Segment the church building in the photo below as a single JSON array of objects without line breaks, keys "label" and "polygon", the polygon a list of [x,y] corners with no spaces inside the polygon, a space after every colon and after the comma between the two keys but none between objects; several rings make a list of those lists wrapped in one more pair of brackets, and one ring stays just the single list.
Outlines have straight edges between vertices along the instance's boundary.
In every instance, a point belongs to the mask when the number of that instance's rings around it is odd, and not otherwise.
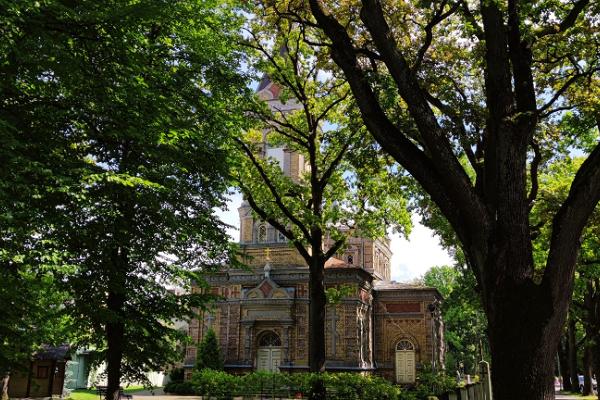
[{"label": "church building", "polygon": [[[391,257],[390,242],[388,238],[375,239],[351,237],[346,248],[326,263],[325,282],[327,287],[348,287],[347,296],[326,308],[326,370],[378,374],[400,384],[414,384],[418,370],[426,365],[443,367],[444,349],[443,326],[439,310],[441,296],[436,289],[416,285],[402,284],[391,281],[390,261]],[[289,372],[308,371],[308,344],[309,269],[304,260],[277,230],[255,217],[245,200],[239,209],[240,227],[240,246],[248,269],[225,268],[206,277],[212,293],[222,297],[213,308],[200,314],[200,318],[190,322],[189,333],[195,343],[200,342],[210,327],[217,333],[226,371],[233,373],[242,373],[259,370]],[[272,148],[265,144],[265,154],[278,160],[285,173],[292,177],[302,173],[304,161],[301,155],[280,147]],[[258,96],[272,105],[293,107],[293,102],[282,104],[278,99],[279,88],[266,77],[259,85]],[[187,378],[192,372],[196,357],[196,346],[188,346],[184,363]]]}]

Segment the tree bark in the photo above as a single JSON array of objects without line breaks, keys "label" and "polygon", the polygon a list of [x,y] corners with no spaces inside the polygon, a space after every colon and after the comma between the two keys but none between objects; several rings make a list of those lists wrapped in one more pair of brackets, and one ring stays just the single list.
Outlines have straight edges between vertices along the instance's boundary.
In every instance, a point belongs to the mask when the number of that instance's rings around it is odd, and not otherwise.
[{"label": "tree bark", "polygon": [[[560,339],[561,318],[544,304],[544,293],[531,284],[511,288],[498,288],[498,296],[503,296],[502,300],[498,299],[488,311],[489,335],[492,360],[492,383],[495,400],[554,400],[554,367],[556,350]],[[526,292],[530,293],[528,302],[523,305],[519,300]]]},{"label": "tree bark", "polygon": [[325,320],[326,300],[324,278],[324,264],[319,256],[313,256],[311,261],[309,279],[309,291],[310,295],[309,312],[309,368],[311,372],[324,372],[326,356],[325,349]]},{"label": "tree bark", "polygon": [[581,233],[600,197],[600,146],[594,149],[576,174],[567,197],[552,221],[552,235],[545,269],[541,281],[534,267],[529,216],[527,153],[538,123],[529,44],[520,32],[518,2],[509,0],[507,10],[494,2],[481,1],[481,12],[485,41],[484,75],[487,119],[479,150],[485,155],[477,173],[477,184],[473,186],[457,162],[448,139],[450,133],[440,126],[428,102],[426,85],[422,85],[417,74],[411,69],[388,24],[382,1],[362,0],[360,17],[381,62],[385,65],[397,88],[418,131],[419,148],[387,116],[363,68],[353,37],[321,0],[309,0],[310,8],[316,22],[332,42],[330,55],[345,74],[366,126],[381,146],[419,182],[452,226],[476,277],[489,324],[488,332],[492,358],[494,400],[554,400],[553,376],[555,355],[571,298]]},{"label": "tree bark", "polygon": [[579,392],[579,383],[578,376],[577,359],[576,332],[576,322],[571,315],[569,318],[567,333],[568,337],[568,348],[569,352],[568,355],[569,359],[570,379],[572,383],[572,390],[578,392]]},{"label": "tree bark", "polygon": [[114,320],[106,324],[107,356],[106,355],[107,365],[107,383],[106,400],[119,400],[120,391],[121,369],[123,354],[124,330],[124,323],[122,318],[123,308],[125,301],[124,294],[112,291],[108,295],[107,305],[109,310],[113,313]]},{"label": "tree bark", "polygon": [[8,387],[10,379],[10,374],[8,373],[4,375],[2,383],[2,392],[1,399],[4,400],[8,400],[9,398],[8,391]]},{"label": "tree bark", "polygon": [[592,350],[591,345],[587,340],[584,346],[583,364],[583,379],[584,377],[583,387],[581,391],[584,396],[588,396],[593,394],[592,383],[592,377],[593,373],[592,368],[593,368],[592,361]]},{"label": "tree bark", "polygon": [[571,381],[570,370],[568,359],[568,341],[566,335],[563,335],[560,344],[558,354],[559,355],[560,369],[559,373],[562,378],[562,386],[564,391],[573,391],[573,386]]}]

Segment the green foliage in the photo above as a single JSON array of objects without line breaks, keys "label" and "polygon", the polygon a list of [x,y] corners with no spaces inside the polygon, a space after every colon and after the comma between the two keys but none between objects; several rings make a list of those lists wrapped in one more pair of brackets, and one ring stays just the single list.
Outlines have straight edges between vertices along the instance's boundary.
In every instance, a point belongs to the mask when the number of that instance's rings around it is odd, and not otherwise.
[{"label": "green foliage", "polygon": [[392,385],[381,377],[373,376],[366,376],[354,373],[302,373],[286,374],[280,373],[258,372],[242,375],[231,375],[220,371],[202,370],[194,374],[191,381],[196,393],[200,395],[215,396],[219,398],[231,398],[237,396],[265,394],[269,396],[293,398],[298,392],[310,398],[311,389],[314,385],[315,381],[320,379],[324,382],[327,392],[327,399],[342,400],[358,400],[397,399],[401,391],[398,386]]},{"label": "green foliage", "polygon": [[[468,269],[457,266],[440,266],[431,268],[423,277],[424,285],[437,288],[444,297],[442,304],[442,312],[445,328],[445,339],[447,343],[446,364],[447,371],[455,372],[458,368],[458,364],[462,362],[467,373],[476,373],[481,350],[484,351],[483,358],[489,358],[487,351],[487,337],[486,333],[487,321],[478,296],[475,290],[476,284],[473,273]],[[485,346],[481,349],[481,345]]]},{"label": "green foliage", "polygon": [[430,368],[426,367],[423,371],[419,372],[417,380],[417,384],[413,392],[417,399],[428,399],[429,396],[438,396],[451,391],[457,387],[456,379],[442,372],[433,372]]},{"label": "green foliage", "polygon": [[172,381],[165,385],[164,389],[163,389],[165,393],[175,394],[182,395],[192,395],[196,393],[190,381],[181,382],[179,381]]},{"label": "green foliage", "polygon": [[0,46],[0,88],[3,100],[0,106],[0,226],[0,267],[12,286],[0,288],[1,304],[15,304],[14,312],[1,322],[17,328],[0,338],[3,358],[21,358],[39,343],[55,341],[48,328],[64,324],[55,316],[59,310],[71,316],[70,328],[78,334],[78,343],[96,349],[103,358],[108,350],[105,330],[108,325],[122,326],[123,375],[134,380],[144,379],[144,371],[156,370],[180,357],[175,345],[186,336],[169,325],[173,317],[193,316],[195,308],[204,306],[211,297],[197,294],[178,295],[168,288],[173,284],[188,289],[192,280],[202,283],[202,273],[229,259],[228,237],[213,210],[223,206],[227,187],[229,138],[242,114],[236,109],[246,83],[236,72],[242,58],[235,44],[239,30],[240,17],[227,2],[221,0],[162,2],[146,0],[110,3],[93,1],[46,1],[1,2],[3,42]]},{"label": "green foliage", "polygon": [[206,333],[203,339],[197,349],[196,370],[208,369],[217,370],[223,370],[223,361],[219,344],[214,330],[211,327]]},{"label": "green foliage", "polygon": [[183,382],[184,378],[184,369],[182,368],[174,368],[170,371],[168,377],[169,375],[170,382]]}]

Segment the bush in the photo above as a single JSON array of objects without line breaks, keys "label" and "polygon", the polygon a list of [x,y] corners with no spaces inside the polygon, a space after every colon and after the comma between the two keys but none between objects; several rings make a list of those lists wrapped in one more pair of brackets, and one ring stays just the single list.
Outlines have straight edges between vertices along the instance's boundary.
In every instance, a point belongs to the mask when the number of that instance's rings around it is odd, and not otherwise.
[{"label": "bush", "polygon": [[181,395],[192,395],[196,393],[191,382],[188,381],[184,382],[170,382],[164,386],[164,393],[169,393]]},{"label": "bush", "polygon": [[418,376],[417,384],[413,393],[415,394],[416,398],[425,400],[432,396],[439,396],[456,388],[457,384],[455,378],[449,376],[442,372],[432,372],[431,369],[425,368]]},{"label": "bush", "polygon": [[169,372],[169,376],[170,382],[183,382],[184,378],[184,369],[182,368],[174,368]]},{"label": "bush", "polygon": [[218,398],[229,399],[236,396],[257,395],[265,395],[279,397],[294,397],[298,393],[302,393],[303,397],[312,398],[311,390],[318,380],[322,380],[326,388],[327,394],[327,399],[336,400],[397,400],[400,393],[400,388],[377,376],[365,376],[353,373],[325,373],[321,374],[307,373],[290,374],[262,372],[256,372],[238,376],[219,371],[203,370],[193,374],[191,382],[195,392],[200,395],[213,396]]},{"label": "bush", "polygon": [[240,392],[240,377],[229,374],[225,372],[208,369],[204,369],[194,373],[190,382],[196,394],[206,396],[213,396],[223,400],[231,399],[238,393]]}]

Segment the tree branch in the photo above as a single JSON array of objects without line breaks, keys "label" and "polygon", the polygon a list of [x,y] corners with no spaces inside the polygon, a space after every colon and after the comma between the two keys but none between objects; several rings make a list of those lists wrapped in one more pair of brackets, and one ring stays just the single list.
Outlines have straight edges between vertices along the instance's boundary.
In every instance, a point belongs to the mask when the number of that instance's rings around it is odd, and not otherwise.
[{"label": "tree branch", "polygon": [[572,183],[568,196],[553,219],[553,227],[549,253],[542,282],[551,293],[554,298],[561,298],[561,293],[572,290],[573,276],[579,250],[580,237],[589,217],[600,199],[600,146],[598,144],[579,169]]},{"label": "tree branch", "polygon": [[334,244],[323,256],[324,262],[328,260],[330,258],[335,254],[336,254],[339,249],[346,243],[346,237],[337,240]]},{"label": "tree branch", "polygon": [[535,140],[531,140],[530,144],[534,152],[534,156],[531,165],[530,169],[531,183],[531,189],[528,198],[528,202],[529,212],[532,209],[534,202],[537,197],[539,185],[538,182],[538,173],[539,165],[542,159],[539,144]]},{"label": "tree branch", "polygon": [[572,27],[581,13],[589,3],[589,0],[578,0],[573,6],[571,10],[564,20],[557,25],[548,26],[544,28],[535,35],[539,38],[549,35],[563,32]]},{"label": "tree branch", "polygon": [[463,242],[468,245],[483,239],[484,226],[488,220],[486,211],[469,184],[465,189],[465,184],[455,185],[447,176],[449,168],[442,159],[434,162],[398,129],[389,119],[381,107],[367,79],[359,65],[356,52],[351,40],[343,26],[333,17],[325,13],[319,0],[309,0],[312,12],[321,28],[332,41],[332,56],[337,65],[343,70],[351,88],[366,126],[383,148],[403,166],[411,175],[417,179],[444,213]]},{"label": "tree branch", "polygon": [[288,219],[301,230],[307,240],[311,240],[312,238],[310,233],[306,226],[285,206],[279,193],[264,169],[259,163],[251,149],[239,138],[233,139],[239,144],[256,169],[265,184],[271,193],[274,199],[276,204]]}]

